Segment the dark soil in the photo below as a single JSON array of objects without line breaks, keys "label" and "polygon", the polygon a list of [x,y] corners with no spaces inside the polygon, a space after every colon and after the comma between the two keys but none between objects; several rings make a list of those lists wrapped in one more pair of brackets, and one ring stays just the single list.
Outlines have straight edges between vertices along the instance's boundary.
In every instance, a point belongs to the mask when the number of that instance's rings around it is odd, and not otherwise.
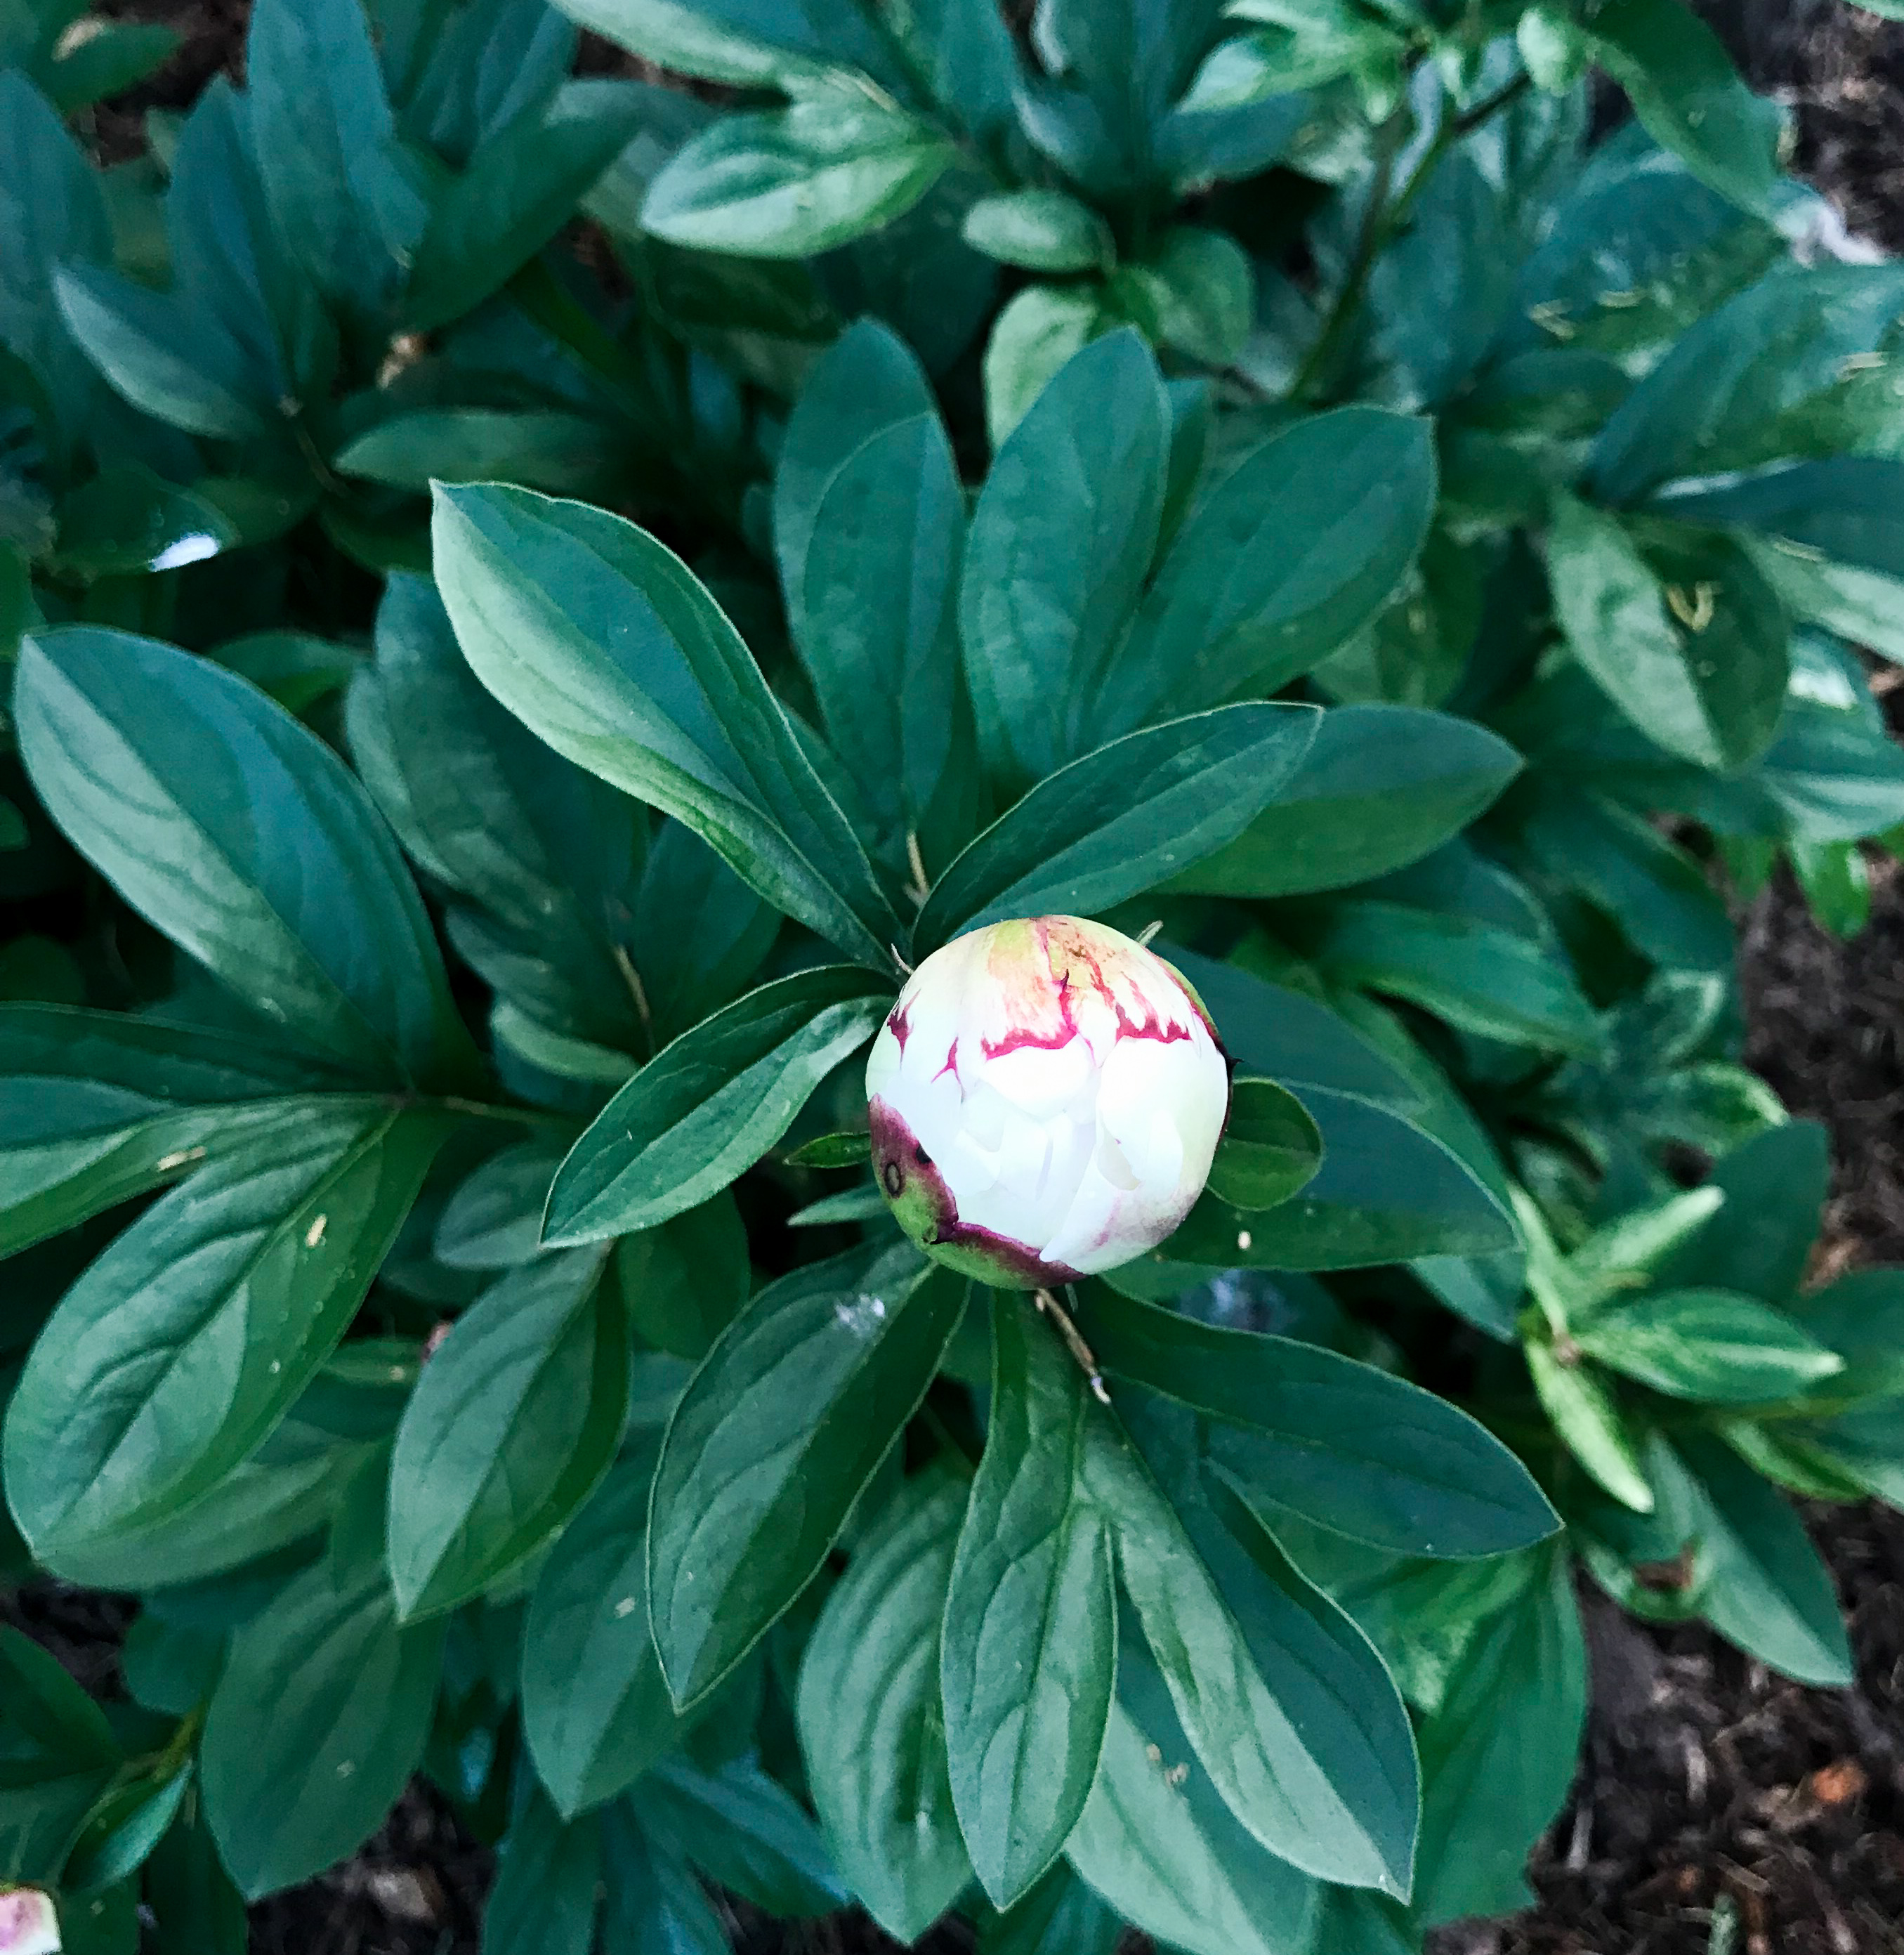
[{"label": "dark soil", "polygon": [[[1434,1938],[1437,1955],[1904,1955],[1904,1516],[1872,1506],[1814,1511],[1815,1531],[1837,1577],[1859,1668],[1852,1690],[1822,1692],[1786,1683],[1698,1627],[1662,1632],[1634,1623],[1589,1589],[1585,1591],[1595,1699],[1575,1796],[1533,1859],[1538,1906],[1506,1922],[1461,1925]],[[1788,886],[1774,889],[1745,916],[1741,965],[1749,1023],[1748,1056],[1794,1110],[1830,1125],[1836,1169],[1819,1276],[1861,1263],[1904,1261],[1904,873],[1876,861],[1871,925],[1849,943],[1821,931]],[[1701,0],[1755,83],[1792,103],[1799,124],[1798,166],[1836,201],[1852,229],[1904,251],[1904,29],[1833,0]],[[253,1955],[474,1955],[490,1858],[420,1782],[353,1861],[252,1911]],[[186,105],[215,72],[241,73],[245,0],[107,0],[102,11],[171,21],[185,37],[179,52],[149,83],[96,112],[96,140],[113,161],[137,153],[146,108]],[[131,1609],[117,1600],[45,1582],[0,1598],[0,1620],[24,1628],[100,1695],[122,1695],[117,1651]],[[854,1915],[784,1929],[738,1910],[730,1917],[737,1955],[874,1955],[898,1947]],[[971,1936],[948,1928],[920,1944],[930,1955],[968,1955]]]}]

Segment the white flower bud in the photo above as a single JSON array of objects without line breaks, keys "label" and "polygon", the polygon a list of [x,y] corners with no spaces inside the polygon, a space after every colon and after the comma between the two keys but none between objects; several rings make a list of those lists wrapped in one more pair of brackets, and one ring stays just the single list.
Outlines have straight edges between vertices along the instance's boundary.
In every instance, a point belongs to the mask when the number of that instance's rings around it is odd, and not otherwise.
[{"label": "white flower bud", "polygon": [[907,1233],[936,1260],[999,1288],[1046,1286],[1116,1267],[1150,1250],[1178,1227],[1202,1191],[1228,1111],[1228,1066],[1208,1017],[1189,986],[1169,965],[1121,933],[1076,918],[1050,917],[991,925],[954,940],[919,965],[875,1042],[866,1072],[873,1164],[886,1198]]},{"label": "white flower bud", "polygon": [[49,1895],[34,1887],[0,1887],[0,1955],[59,1955],[62,1945],[54,1903]]}]

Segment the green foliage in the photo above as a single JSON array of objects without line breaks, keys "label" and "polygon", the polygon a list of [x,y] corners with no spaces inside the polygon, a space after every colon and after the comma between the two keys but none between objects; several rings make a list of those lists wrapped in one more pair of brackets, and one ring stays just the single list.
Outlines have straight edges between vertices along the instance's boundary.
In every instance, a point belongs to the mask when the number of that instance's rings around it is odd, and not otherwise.
[{"label": "green foliage", "polygon": [[[1566,1794],[1586,1709],[1576,1571],[1648,1620],[1699,1620],[1786,1676],[1842,1685],[1852,1664],[1836,1598],[1791,1498],[1904,1500],[1904,1281],[1880,1270],[1806,1285],[1827,1182],[1824,1141],[1742,1066],[1728,908],[1785,863],[1827,927],[1861,927],[1869,847],[1904,829],[1904,766],[1858,650],[1904,657],[1897,266],[1820,261],[1817,202],[1783,172],[1783,124],[1681,1],[1042,0],[1027,28],[978,0],[259,0],[243,65],[104,169],[87,111],[152,72],[173,36],[50,0],[0,5],[0,1378],[8,1582],[46,1573],[138,1599],[110,1715],[24,1637],[0,1631],[0,1878],[54,1889],[74,1947],[235,1952],[245,1904],[352,1853],[420,1771],[499,1859],[484,1945],[508,1955],[726,1945],[711,1887],[790,1919],[855,1903],[902,1939],[956,1909],[989,1955],[1106,1955],[1126,1923],[1194,1955],[1405,1951],[1438,1922],[1524,1905],[1525,1856]],[[973,926],[1050,912],[1160,928],[1232,1062],[1229,1119],[1201,1198],[1157,1250],[1057,1296],[974,1293],[898,1237],[873,1182],[860,1069],[909,970]],[[662,80],[574,72],[587,27]],[[1593,74],[1617,83],[1635,119],[1589,143]]]}]

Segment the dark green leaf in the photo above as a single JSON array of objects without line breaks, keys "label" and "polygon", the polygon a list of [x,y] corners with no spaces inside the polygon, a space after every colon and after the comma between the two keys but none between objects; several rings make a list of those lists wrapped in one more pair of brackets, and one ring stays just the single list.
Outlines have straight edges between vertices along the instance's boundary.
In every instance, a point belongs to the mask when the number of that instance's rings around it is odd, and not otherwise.
[{"label": "dark green leaf", "polygon": [[710,1771],[675,1758],[662,1762],[643,1782],[632,1802],[639,1808],[643,1825],[657,1846],[694,1864],[705,1876],[778,1919],[801,1919],[833,1912],[848,1900],[812,1820],[788,1793],[751,1758],[732,1759]]},{"label": "dark green leaf", "polygon": [[675,1041],[618,1093],[565,1160],[550,1193],[545,1238],[552,1244],[584,1242],[651,1226],[710,1199],[766,1154],[782,1135],[821,1079],[870,1037],[891,1005],[891,987],[855,966],[813,968],[760,987]]},{"label": "dark green leaf", "polygon": [[1724,1203],[1701,1231],[1657,1271],[1657,1280],[1676,1286],[1713,1287],[1739,1291],[1782,1305],[1796,1295],[1821,1228],[1830,1175],[1827,1131],[1815,1120],[1796,1120],[1773,1126],[1723,1157],[1714,1165],[1709,1182],[1724,1194]]},{"label": "dark green leaf", "polygon": [[1335,707],[1322,715],[1314,742],[1300,764],[1241,836],[1176,878],[1172,887],[1183,892],[1260,897],[1293,895],[1346,886],[1403,867],[1452,838],[1490,805],[1521,769],[1521,759],[1504,741],[1473,722],[1417,707],[1365,704]]},{"label": "dark green leaf", "polygon": [[424,229],[427,206],[403,162],[372,37],[360,0],[260,0],[253,13],[246,55],[250,105],[266,192],[279,231],[315,282],[338,307],[376,313],[390,297]]},{"label": "dark green leaf", "polygon": [[1678,155],[1695,175],[1748,211],[1769,212],[1779,184],[1786,115],[1773,101],[1754,94],[1736,71],[1714,30],[1681,0],[1608,0],[1592,17],[1588,31],[1594,54],[1625,91],[1641,122],[1656,140]]},{"label": "dark green leaf", "polygon": [[275,1425],[341,1338],[395,1235],[446,1129],[442,1116],[395,1110],[383,1102],[340,1098],[300,1103],[268,1144],[210,1166],[149,1210],[95,1261],[68,1292],[36,1343],[6,1422],[5,1478],[10,1504],[42,1560],[61,1566],[65,1550],[86,1550],[176,1512],[223,1478]]},{"label": "dark green leaf", "polygon": [[821,1563],[857,1498],[922,1396],[960,1316],[965,1286],[943,1272],[925,1274],[909,1244],[876,1256],[862,1252],[803,1269],[763,1290],[718,1342],[689,1386],[671,1421],[655,1488],[648,1544],[650,1609],[664,1672],[677,1705],[689,1705],[713,1688],[794,1599]]},{"label": "dark green leaf", "polygon": [[382,1085],[467,1085],[474,1055],[455,1009],[426,915],[392,841],[354,779],[318,738],[239,678],[155,640],[75,626],[23,644],[14,694],[22,753],[40,797],[68,836],[134,905],[292,1040],[355,1077]]},{"label": "dark green leaf", "polygon": [[434,533],[439,581],[464,653],[486,687],[561,754],[685,821],[767,899],[876,968],[884,965],[898,926],[847,819],[826,792],[741,638],[687,567],[652,537],[606,512],[505,488],[439,490]]},{"label": "dark green leaf", "polygon": [[810,1786],[830,1851],[858,1899],[883,1928],[902,1941],[917,1940],[970,1883],[973,1875],[953,1809],[940,1705],[939,1640],[954,1550],[966,1497],[962,1483],[944,1476],[924,1475],[910,1481],[864,1541],[823,1608],[802,1658],[797,1696],[798,1724]]},{"label": "dark green leaf", "polygon": [[1356,900],[1330,906],[1313,953],[1317,966],[1329,980],[1404,999],[1468,1031],[1509,1043],[1591,1057],[1602,1042],[1598,1018],[1559,948],[1469,917],[1441,915],[1401,903]]},{"label": "dark green leaf", "polygon": [[1501,1554],[1547,1537],[1558,1524],[1545,1498],[1513,1455],[1474,1420],[1438,1397],[1383,1371],[1309,1344],[1212,1325],[1112,1292],[1094,1285],[1080,1326],[1106,1373],[1128,1378],[1233,1428],[1213,1437],[1210,1456],[1235,1475],[1247,1494],[1336,1532],[1396,1552],[1460,1558]]},{"label": "dark green leaf", "polygon": [[1434,1716],[1424,1721],[1420,1735],[1424,1793],[1416,1915],[1424,1924],[1518,1909],[1530,1898],[1522,1871],[1531,1848],[1551,1821],[1574,1778],[1587,1704],[1586,1652],[1566,1553],[1544,1550],[1544,1575],[1471,1641]]},{"label": "dark green leaf", "polygon": [[6,1759],[5,1783],[0,1783],[0,1881],[51,1884],[89,1809],[111,1782],[122,1756],[102,1711],[52,1656],[11,1626],[0,1625],[0,1755]]},{"label": "dark green leaf", "polygon": [[156,1917],[156,1955],[247,1955],[247,1926],[244,1903],[224,1869],[204,1819],[197,1784],[189,1787],[181,1812],[146,1866],[145,1894]]},{"label": "dark green leaf", "polygon": [[421,1759],[438,1686],[442,1629],[440,1622],[400,1628],[379,1552],[348,1559],[332,1550],[238,1629],[206,1717],[200,1768],[206,1815],[224,1862],[242,1893],[252,1899],[308,1878],[354,1851],[379,1823]]},{"label": "dark green leaf", "polygon": [[1701,1593],[1701,1609],[1718,1632],[1783,1673],[1814,1686],[1841,1688],[1852,1682],[1855,1668],[1830,1572],[1790,1504],[1737,1456],[1709,1437],[1688,1434],[1678,1446],[1695,1485],[1701,1546],[1712,1556],[1712,1578]]},{"label": "dark green leaf", "polygon": [[1094,1406],[1084,1470],[1090,1494],[1104,1506],[1115,1539],[1118,1570],[1190,1743],[1226,1805],[1250,1834],[1273,1853],[1323,1878],[1405,1896],[1411,1878],[1418,1799],[1414,1746],[1402,1702],[1368,1642],[1345,1615],[1304,1580],[1221,1475],[1202,1470],[1198,1421],[1185,1409],[1125,1396],[1124,1426]]},{"label": "dark green leaf", "polygon": [[593,1815],[571,1823],[558,1815],[539,1790],[532,1790],[518,1810],[499,1852],[494,1886],[488,1897],[483,1916],[482,1946],[485,1955],[590,1955],[593,1947],[603,1862],[602,1830]]},{"label": "dark green leaf", "polygon": [[852,1167],[864,1166],[870,1158],[870,1135],[855,1130],[821,1135],[791,1151],[785,1157],[788,1165],[823,1170]]},{"label": "dark green leaf", "polygon": [[959,600],[965,659],[984,759],[993,775],[1012,779],[1037,779],[1086,748],[1081,725],[1095,686],[1135,604],[1157,543],[1166,487],[1169,413],[1153,357],[1135,332],[1115,332],[1075,353],[1042,392],[1000,448],[974,510]]},{"label": "dark green leaf", "polygon": [[644,117],[641,96],[631,84],[600,77],[567,85],[544,114],[521,114],[477,148],[467,168],[435,197],[411,268],[403,307],[407,320],[419,330],[442,326],[474,309],[543,247],[574,212],[577,203],[636,134]]},{"label": "dark green leaf", "polygon": [[132,1877],[146,1861],[175,1818],[190,1782],[190,1772],[177,1763],[168,1771],[137,1777],[119,1785],[100,1800],[89,1815],[61,1874],[61,1888],[74,1895],[92,1895]]},{"label": "dark green leaf", "polygon": [[1242,694],[1270,694],[1318,663],[1379,612],[1401,581],[1424,542],[1436,492],[1434,448],[1426,423],[1359,405],[1309,417],[1271,437],[1220,480],[1191,512],[1094,700],[1090,726],[1100,739],[1138,726],[1164,707],[1180,712],[1216,705]]},{"label": "dark green leaf", "polygon": [[[828,474],[814,508],[803,557],[788,565],[788,606],[794,641],[819,701],[829,741],[862,789],[884,853],[903,862],[907,834],[920,831],[952,756],[958,687],[954,603],[965,527],[965,501],[951,448],[936,414],[921,414],[890,424],[870,436]],[[853,360],[864,342],[850,334],[828,358]]]},{"label": "dark green leaf", "polygon": [[616,1796],[675,1745],[681,1729],[661,1673],[648,1619],[645,1535],[655,1454],[652,1443],[618,1463],[562,1536],[533,1591],[523,1642],[521,1683],[524,1729],[537,1771],[562,1812],[568,1817]]},{"label": "dark green leaf", "polygon": [[1683,335],[1610,420],[1594,449],[1590,479],[1598,499],[1627,505],[1674,477],[1708,476],[1791,451],[1774,442],[1768,455],[1764,445],[1781,419],[1800,404],[1839,382],[1844,361],[1877,348],[1904,307],[1904,268],[1840,264],[1805,267],[1783,263]]},{"label": "dark green leaf", "polygon": [[1207,1183],[1221,1201],[1245,1211],[1267,1210],[1291,1198],[1314,1179],[1322,1158],[1323,1143],[1314,1122],[1292,1093],[1270,1081],[1242,1078],[1232,1081],[1229,1116]]},{"label": "dark green leaf", "polygon": [[745,1304],[753,1281],[746,1231],[732,1195],[725,1191],[710,1200],[659,1225],[622,1238],[615,1251],[617,1277],[631,1324],[640,1338],[659,1349],[698,1361]]},{"label": "dark green leaf", "polygon": [[1715,574],[1688,590],[1663,581],[1616,518],[1567,496],[1558,499],[1547,557],[1558,616],[1572,653],[1631,722],[1660,745],[1704,767],[1733,769],[1762,754],[1777,726],[1789,669],[1782,615],[1776,597],[1737,546],[1715,539],[1698,549],[1695,561]]},{"label": "dark green leaf", "polygon": [[1066,1865],[1055,1866],[1011,1912],[980,1923],[978,1944],[980,1955],[1115,1955],[1122,1927],[1116,1912],[1100,1900]]},{"label": "dark green leaf", "polygon": [[452,930],[460,948],[499,989],[543,1019],[601,1043],[641,1050],[642,1022],[619,947],[629,937],[631,888],[640,866],[644,816],[627,797],[558,757],[483,691],[461,657],[442,605],[426,581],[400,575],[391,578],[378,612],[375,664],[354,682],[346,707],[352,751],[367,785],[411,855],[430,875],[482,911],[480,932],[461,909],[452,909]]},{"label": "dark green leaf", "polygon": [[550,1184],[566,1149],[559,1140],[540,1137],[490,1155],[455,1188],[438,1217],[432,1248],[437,1261],[455,1269],[488,1272],[513,1268],[530,1261],[540,1248],[540,1225]]},{"label": "dark green leaf", "polygon": [[52,65],[48,78],[53,100],[63,113],[70,114],[137,85],[166,61],[181,44],[177,29],[156,23],[105,20],[93,15],[85,23],[90,31],[65,49]]},{"label": "dark green leaf", "polygon": [[662,1850],[641,1823],[631,1800],[606,1809],[602,1815],[606,1882],[602,1912],[603,1941],[608,1948],[669,1955],[729,1955],[732,1944],[721,1916],[715,1912],[685,1862]]},{"label": "dark green leaf", "polygon": [[194,1168],[215,1151],[227,1154],[282,1119],[284,1100],[310,1080],[297,1059],[223,1034],[134,1016],[43,1004],[0,1005],[0,1254],[11,1254]]},{"label": "dark green leaf", "polygon": [[380,422],[351,441],[332,458],[339,474],[420,493],[426,493],[434,481],[459,483],[501,479],[543,491],[605,491],[612,486],[626,452],[626,433],[593,418],[567,412],[458,407],[415,410]]},{"label": "dark green leaf", "polygon": [[949,1776],[958,1816],[974,1870],[995,1906],[1008,1909],[1024,1897],[1053,1863],[1080,1816],[1095,1776],[1116,1676],[1116,1624],[1109,1528],[1087,1495],[1082,1479],[1092,1398],[1086,1380],[1049,1323],[1040,1321],[1021,1294],[993,1294],[992,1389],[985,1448],[961,1532],[946,1607],[939,1659]]},{"label": "dark green leaf", "polygon": [[398,1429],[391,1470],[389,1557],[392,1584],[401,1619],[440,1613],[483,1593],[560,1530],[581,1505],[614,1458],[627,1414],[629,1349],[627,1318],[618,1292],[602,1283],[606,1254],[592,1248],[539,1257],[500,1279],[460,1318],[427,1364]]},{"label": "dark green leaf", "polygon": [[1162,1678],[1138,1638],[1125,1638],[1118,1698],[1113,1711],[1097,1779],[1067,1854],[1079,1875],[1123,1916],[1168,1945],[1201,1955],[1296,1955],[1311,1948],[1320,1885],[1264,1850],[1229,1811],[1185,1736]]},{"label": "dark green leaf", "polygon": [[1100,915],[1171,877],[1183,865],[1231,842],[1299,765],[1322,716],[1311,707],[1263,703],[1227,707],[1128,735],[1050,774],[968,847],[935,885],[914,928],[919,948],[928,950],[959,930],[1028,915]]}]

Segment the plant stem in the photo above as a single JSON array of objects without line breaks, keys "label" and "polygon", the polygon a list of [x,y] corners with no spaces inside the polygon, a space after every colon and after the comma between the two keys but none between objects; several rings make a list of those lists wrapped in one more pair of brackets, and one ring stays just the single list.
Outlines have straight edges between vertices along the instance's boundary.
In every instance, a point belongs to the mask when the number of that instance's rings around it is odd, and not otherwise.
[{"label": "plant stem", "polygon": [[1445,114],[1434,137],[1392,201],[1395,168],[1405,137],[1409,113],[1405,100],[1378,129],[1374,175],[1349,272],[1321,329],[1290,388],[1288,398],[1298,404],[1326,386],[1345,336],[1361,308],[1377,257],[1403,225],[1430,177],[1452,145],[1480,128],[1531,87],[1531,78],[1525,71],[1460,114]]},{"label": "plant stem", "polygon": [[1408,127],[1408,110],[1405,100],[1378,128],[1373,175],[1349,269],[1324,323],[1289,389],[1289,399],[1300,402],[1325,382],[1337,357],[1342,342],[1361,303],[1376,257],[1386,239],[1387,205],[1396,165]]}]

